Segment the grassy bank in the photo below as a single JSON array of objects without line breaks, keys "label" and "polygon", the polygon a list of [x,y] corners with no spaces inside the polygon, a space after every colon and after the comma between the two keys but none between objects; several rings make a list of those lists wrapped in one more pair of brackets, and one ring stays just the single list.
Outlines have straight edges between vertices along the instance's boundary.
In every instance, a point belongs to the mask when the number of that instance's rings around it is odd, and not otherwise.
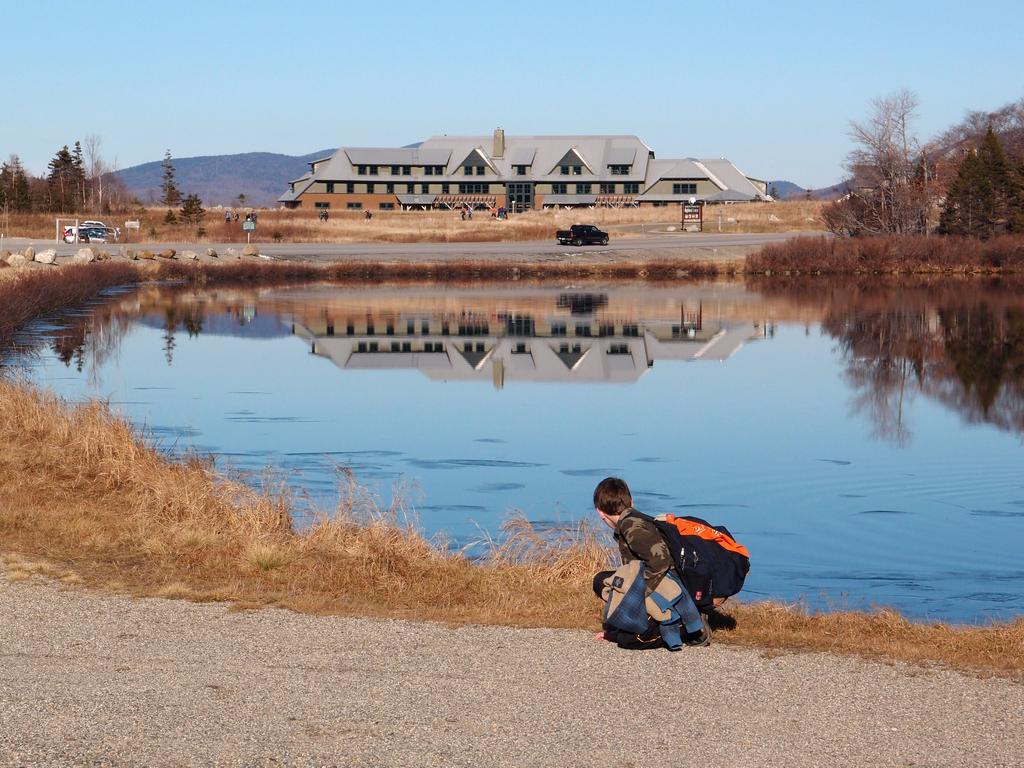
[{"label": "grassy bank", "polygon": [[[372,211],[374,217],[368,221],[362,211],[331,211],[329,221],[320,221],[316,210],[260,209],[254,242],[362,243],[475,242],[553,240],[555,231],[575,223],[593,223],[602,227],[642,233],[645,229],[679,225],[679,208],[588,209],[531,211],[498,221],[482,210],[470,220],[463,220],[457,211]],[[706,231],[741,232],[775,232],[821,230],[825,227],[820,215],[823,204],[816,201],[750,203],[706,208]],[[106,223],[121,226],[126,218],[140,219],[140,230],[122,233],[133,242],[209,242],[246,243],[246,235],[239,222],[225,222],[223,210],[210,210],[202,223],[203,235],[197,226],[165,223],[166,209],[152,208],[137,213],[106,216]],[[54,238],[56,214],[10,214],[9,237]]]},{"label": "grassy bank", "polygon": [[[338,513],[301,530],[295,525],[289,498],[271,478],[260,492],[221,478],[203,456],[171,461],[99,402],[72,407],[17,381],[0,381],[0,546],[9,579],[27,578],[36,573],[94,587],[146,595],[235,602],[240,608],[274,605],[301,611],[535,626],[598,628],[598,607],[588,588],[590,574],[613,559],[605,535],[583,525],[554,542],[521,523],[511,525],[507,542],[494,546],[487,562],[471,561],[420,535],[399,506],[384,509],[350,478]],[[914,624],[891,612],[811,614],[794,607],[733,602],[719,620],[715,640],[770,650],[832,651],[1016,675],[1024,675],[1024,621],[985,628]],[[101,288],[156,276],[205,283],[300,281],[324,273],[305,265],[240,264],[227,267],[163,264],[142,272],[130,265],[103,264],[0,275],[0,327],[15,328],[29,319],[86,299]]]},{"label": "grassy bank", "polygon": [[766,246],[746,258],[746,273],[793,274],[935,274],[968,273],[990,274],[1024,272],[1024,235],[1006,235],[986,240],[959,237],[917,236],[854,238],[801,237]]}]

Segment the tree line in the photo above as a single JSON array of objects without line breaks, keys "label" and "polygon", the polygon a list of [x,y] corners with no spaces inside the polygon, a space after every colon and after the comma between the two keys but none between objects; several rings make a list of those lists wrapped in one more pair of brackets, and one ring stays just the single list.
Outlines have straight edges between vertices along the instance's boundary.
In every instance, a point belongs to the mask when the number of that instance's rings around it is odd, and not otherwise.
[{"label": "tree line", "polygon": [[826,207],[823,214],[828,229],[837,234],[860,235],[918,234],[936,233],[986,238],[1005,233],[1024,233],[1024,99],[991,112],[969,112],[963,121],[928,142],[921,142],[911,128],[918,105],[917,97],[909,91],[902,91],[873,101],[867,119],[850,123],[850,133],[855,148],[848,154],[846,167],[850,175],[847,195]]},{"label": "tree line", "polygon": [[[84,141],[75,141],[72,147],[63,145],[48,163],[46,176],[35,176],[26,171],[18,155],[12,154],[0,167],[0,212],[19,213],[108,214],[116,212],[138,212],[145,206],[129,193],[125,185],[116,175],[114,165],[107,163],[102,154],[102,140],[96,135],[87,135]],[[172,224],[179,221],[189,225],[199,225],[206,213],[197,194],[182,195],[177,185],[171,152],[167,149],[164,159],[160,203],[168,208],[165,221]]]}]

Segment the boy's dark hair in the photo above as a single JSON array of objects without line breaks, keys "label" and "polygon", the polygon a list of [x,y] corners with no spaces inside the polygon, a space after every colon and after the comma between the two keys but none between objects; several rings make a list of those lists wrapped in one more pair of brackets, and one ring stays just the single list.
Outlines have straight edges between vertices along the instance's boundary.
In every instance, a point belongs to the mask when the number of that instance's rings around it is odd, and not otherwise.
[{"label": "boy's dark hair", "polygon": [[631,494],[628,486],[624,480],[614,477],[608,477],[601,481],[595,489],[593,499],[595,507],[608,515],[613,516],[619,515],[631,508],[633,504]]}]

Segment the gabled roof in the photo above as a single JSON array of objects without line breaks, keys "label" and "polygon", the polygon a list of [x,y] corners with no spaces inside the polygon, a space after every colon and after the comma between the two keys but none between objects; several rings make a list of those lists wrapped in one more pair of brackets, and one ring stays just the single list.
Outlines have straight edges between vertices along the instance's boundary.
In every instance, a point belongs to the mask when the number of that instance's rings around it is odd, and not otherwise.
[{"label": "gabled roof", "polygon": [[707,168],[714,176],[721,181],[724,187],[734,191],[744,193],[754,197],[760,196],[761,192],[750,181],[733,163],[724,158],[699,160],[700,164]]},{"label": "gabled roof", "polygon": [[572,165],[571,157],[575,156],[590,172],[593,175],[594,170],[577,146],[571,146],[568,150],[547,172],[554,175],[555,169],[567,164]]},{"label": "gabled roof", "polygon": [[[651,150],[642,140],[635,136],[624,135],[566,136],[518,136],[506,135],[504,158],[490,158],[484,147],[491,146],[492,136],[433,136],[422,143],[421,149],[445,149],[450,151],[453,159],[447,170],[450,176],[460,170],[454,159],[467,157],[473,149],[480,149],[500,175],[514,180],[512,172],[513,165],[532,165],[531,179],[535,181],[559,181],[567,178],[549,170],[558,170],[559,161],[573,148],[597,177],[618,181],[644,181]],[[607,166],[629,163],[609,162],[609,156],[618,159],[628,155],[631,150],[633,154],[633,166],[630,174],[611,177]]]}]

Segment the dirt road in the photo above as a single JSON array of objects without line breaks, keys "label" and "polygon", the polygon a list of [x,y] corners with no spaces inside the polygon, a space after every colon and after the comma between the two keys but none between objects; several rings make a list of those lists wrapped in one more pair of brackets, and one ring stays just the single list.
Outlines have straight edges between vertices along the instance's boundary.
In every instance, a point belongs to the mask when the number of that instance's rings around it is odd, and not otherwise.
[{"label": "dirt road", "polygon": [[0,577],[0,766],[683,766],[1020,766],[1024,752],[1024,684],[818,654],[771,656],[721,645],[678,652],[622,652],[584,632],[483,627],[447,628],[428,624],[299,615],[278,610],[231,612],[224,606],[104,595],[33,581],[10,583]]}]

